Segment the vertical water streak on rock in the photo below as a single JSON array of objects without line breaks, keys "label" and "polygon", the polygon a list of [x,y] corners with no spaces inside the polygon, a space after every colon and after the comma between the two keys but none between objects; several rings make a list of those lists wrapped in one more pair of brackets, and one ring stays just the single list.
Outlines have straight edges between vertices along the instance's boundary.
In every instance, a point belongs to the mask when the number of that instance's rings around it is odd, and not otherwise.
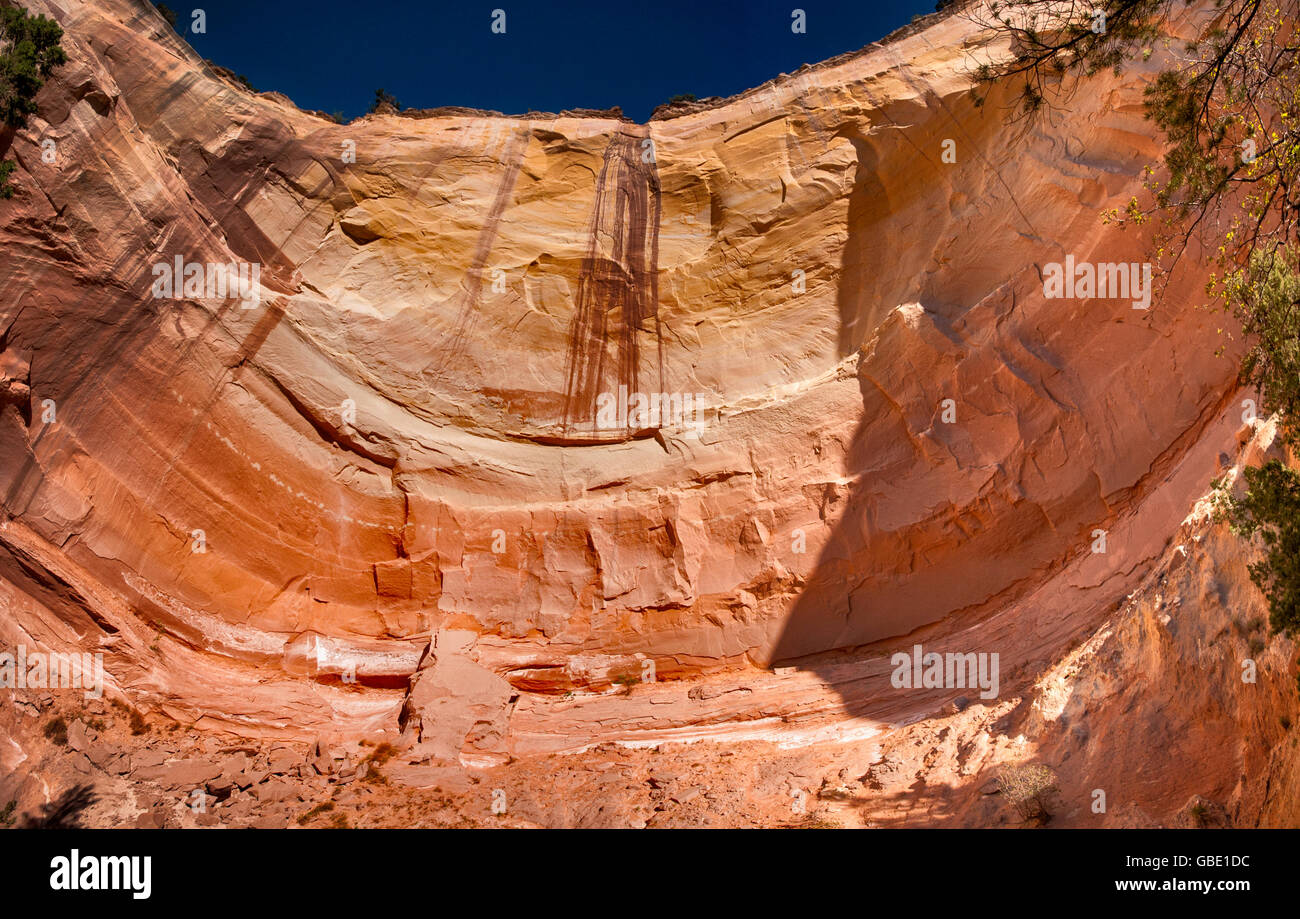
[{"label": "vertical water streak on rock", "polygon": [[512,134],[503,155],[505,171],[476,242],[472,264],[467,271],[462,292],[457,299],[456,319],[445,344],[441,345],[442,353],[434,371],[434,380],[440,380],[445,372],[465,351],[467,334],[479,304],[483,272],[499,231],[501,219],[512,197],[530,136],[527,130],[519,130]]},{"label": "vertical water streak on rock", "polygon": [[[631,393],[637,391],[642,361],[640,336],[652,321],[656,344],[656,387],[663,386],[663,344],[658,306],[658,233],[662,206],[657,167],[644,144],[648,137],[648,128],[642,137],[619,132],[606,148],[589,227],[587,253],[583,261],[567,348],[564,432],[576,425],[594,424],[598,395],[603,391],[616,393],[620,385]],[[613,364],[613,377],[608,379],[607,362]]]}]

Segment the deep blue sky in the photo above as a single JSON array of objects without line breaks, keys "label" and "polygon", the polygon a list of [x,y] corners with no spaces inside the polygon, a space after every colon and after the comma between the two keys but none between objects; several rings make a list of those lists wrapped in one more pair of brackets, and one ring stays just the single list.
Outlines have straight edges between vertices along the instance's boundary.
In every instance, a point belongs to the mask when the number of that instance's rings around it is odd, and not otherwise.
[{"label": "deep blue sky", "polygon": [[[247,77],[257,89],[281,91],[303,108],[358,116],[368,109],[378,86],[394,94],[404,107],[427,108],[453,104],[508,113],[620,106],[629,117],[644,122],[656,105],[679,93],[727,96],[762,83],[780,73],[864,46],[934,8],[934,0],[571,0],[226,0],[163,0],[178,14],[178,30],[202,56]],[[206,10],[207,34],[189,34],[193,8]],[[799,7],[806,12],[807,34],[793,34],[791,11]],[[490,32],[492,9],[506,11],[506,34]]]}]

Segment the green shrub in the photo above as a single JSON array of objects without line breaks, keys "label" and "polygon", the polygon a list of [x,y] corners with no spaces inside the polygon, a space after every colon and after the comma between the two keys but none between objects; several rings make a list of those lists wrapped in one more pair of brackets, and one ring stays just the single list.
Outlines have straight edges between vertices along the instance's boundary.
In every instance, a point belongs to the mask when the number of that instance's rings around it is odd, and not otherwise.
[{"label": "green shrub", "polygon": [[176,30],[177,24],[177,16],[175,12],[166,5],[158,2],[155,6],[157,10],[167,22],[173,30]]},{"label": "green shrub", "polygon": [[[60,45],[63,32],[57,23],[43,15],[31,16],[23,9],[15,7],[0,7],[0,125],[18,129],[25,126],[30,115],[36,112],[35,97],[53,70],[68,60]],[[15,166],[11,161],[0,162],[0,197],[9,198],[14,192],[7,179]]]},{"label": "green shrub", "polygon": [[1248,567],[1252,580],[1265,596],[1269,607],[1269,623],[1273,631],[1296,637],[1300,632],[1300,474],[1276,459],[1260,467],[1246,467],[1243,472],[1246,490],[1241,498],[1236,497],[1218,484],[1217,507],[1221,519],[1226,519],[1237,534],[1248,539],[1258,537],[1265,552],[1264,558]]},{"label": "green shrub", "polygon": [[383,107],[387,106],[400,111],[401,106],[396,97],[382,88],[375,90],[375,97],[369,110],[370,114],[378,111]]},{"label": "green shrub", "polygon": [[1253,253],[1246,268],[1230,273],[1223,281],[1225,299],[1231,304],[1251,344],[1241,366],[1242,379],[1260,390],[1263,414],[1281,413],[1280,434],[1285,442],[1300,448],[1300,272],[1295,249],[1288,246],[1276,249],[1258,250]]}]

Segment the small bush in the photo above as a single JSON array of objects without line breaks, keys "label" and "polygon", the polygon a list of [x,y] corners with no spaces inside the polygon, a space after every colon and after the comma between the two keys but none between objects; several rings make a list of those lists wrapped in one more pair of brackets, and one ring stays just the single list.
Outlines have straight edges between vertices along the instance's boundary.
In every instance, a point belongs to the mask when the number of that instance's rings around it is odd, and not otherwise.
[{"label": "small bush", "polygon": [[800,823],[793,825],[797,829],[844,829],[843,824],[831,817],[821,814],[811,814]]},{"label": "small bush", "polygon": [[62,717],[56,717],[47,723],[44,729],[44,736],[49,739],[57,745],[62,746],[67,744],[67,725],[65,721]]},{"label": "small bush", "polygon": [[1243,331],[1252,344],[1242,362],[1241,375],[1243,381],[1257,387],[1262,397],[1262,414],[1281,413],[1279,432],[1285,442],[1300,450],[1300,311],[1295,308],[1300,299],[1300,254],[1290,246],[1253,252],[1247,266],[1229,274],[1222,282],[1223,293],[1242,325]]},{"label": "small bush", "polygon": [[613,676],[612,681],[613,684],[622,688],[622,694],[626,695],[631,693],[634,687],[643,682],[639,673],[624,673]]},{"label": "small bush", "polygon": [[322,814],[334,810],[335,804],[331,801],[327,801],[312,808],[299,817],[297,822],[301,825],[304,825]]},{"label": "small bush", "polygon": [[389,743],[380,743],[362,763],[367,766],[367,770],[361,780],[373,784],[387,784],[387,779],[378,769],[396,754],[396,750]]},{"label": "small bush", "polygon": [[[1220,519],[1226,519],[1238,535],[1248,539],[1258,536],[1265,551],[1265,558],[1249,566],[1251,578],[1267,599],[1269,607],[1269,622],[1273,630],[1295,638],[1300,632],[1300,474],[1275,459],[1260,467],[1246,467],[1243,472],[1246,488],[1244,495],[1238,499],[1220,483],[1215,498]],[[1258,640],[1251,639],[1252,653]]]},{"label": "small bush", "polygon": [[401,111],[401,106],[396,97],[382,88],[375,90],[375,96],[368,113],[374,113],[386,107],[390,107],[394,110]]},{"label": "small bush", "polygon": [[172,29],[176,31],[177,25],[177,16],[175,12],[166,5],[158,2],[155,6],[157,10],[167,22]]},{"label": "small bush", "polygon": [[998,779],[999,791],[1016,809],[1025,821],[1038,820],[1045,822],[1051,818],[1049,797],[1056,789],[1056,776],[1050,768],[1041,763],[1009,767],[1002,772]]},{"label": "small bush", "polygon": [[[0,126],[20,129],[26,125],[28,117],[37,111],[35,97],[55,68],[66,63],[67,57],[60,45],[63,31],[56,22],[42,15],[32,16],[20,7],[0,6]],[[13,161],[2,161],[0,165],[0,197],[12,198],[13,188],[7,181],[14,167]]]},{"label": "small bush", "polygon": [[137,736],[149,732],[149,727],[139,712],[119,700],[113,700],[111,704],[120,712],[128,716],[130,729],[132,734]]}]

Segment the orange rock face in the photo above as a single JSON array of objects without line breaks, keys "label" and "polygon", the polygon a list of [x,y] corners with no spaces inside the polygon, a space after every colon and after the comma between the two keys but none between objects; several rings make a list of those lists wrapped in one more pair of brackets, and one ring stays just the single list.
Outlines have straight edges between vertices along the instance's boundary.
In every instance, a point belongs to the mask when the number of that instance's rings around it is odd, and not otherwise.
[{"label": "orange rock face", "polygon": [[1201,305],[1204,268],[1191,256],[1143,310],[1127,297],[1046,297],[1048,263],[1144,263],[1149,239],[1102,225],[1101,210],[1126,203],[1161,150],[1141,112],[1141,89],[1161,60],[1088,83],[1059,115],[1027,126],[1007,120],[999,96],[977,109],[968,95],[971,58],[1000,52],[958,16],[684,116],[638,125],[598,117],[372,116],[343,126],[229,83],[140,3],[100,0],[67,9],[37,2],[64,25],[69,62],[41,93],[39,117],[13,140],[20,194],[0,204],[0,592],[3,644],[102,651],[111,696],[198,727],[288,739],[400,735],[430,760],[477,768],[614,741],[729,740],[798,745],[872,737],[933,714],[957,692],[897,692],[890,659],[899,650],[999,654],[1001,700],[1022,692],[1104,622],[1155,567],[1223,461],[1240,447],[1236,349]]}]

